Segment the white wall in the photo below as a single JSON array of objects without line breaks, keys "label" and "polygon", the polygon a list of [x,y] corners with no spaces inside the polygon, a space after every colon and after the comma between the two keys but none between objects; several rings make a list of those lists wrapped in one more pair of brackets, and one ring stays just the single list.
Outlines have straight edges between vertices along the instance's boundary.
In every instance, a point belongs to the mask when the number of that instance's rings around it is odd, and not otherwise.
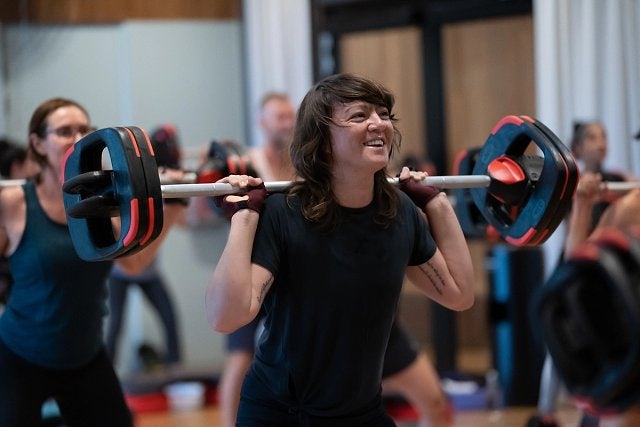
[{"label": "white wall", "polygon": [[5,25],[3,45],[6,71],[4,93],[6,101],[5,126],[7,135],[24,140],[28,120],[33,109],[45,98],[61,95],[76,99],[87,107],[98,126],[137,125],[148,129],[163,121],[172,121],[178,125],[185,147],[204,144],[214,137],[230,137],[245,141],[243,118],[244,108],[243,66],[240,23],[233,21],[142,21],[113,25],[65,26]]},{"label": "white wall", "polygon": [[[177,125],[184,148],[203,147],[213,138],[232,138],[244,142],[246,138],[241,23],[236,21],[136,21],[115,25],[68,26],[2,25],[2,69],[0,133],[25,143],[28,121],[33,110],[41,101],[53,96],[70,97],[82,103],[90,112],[93,123],[100,127],[136,125],[148,130],[163,122],[171,122]],[[161,267],[166,274],[178,313],[186,364],[190,365],[219,367],[224,353],[222,336],[208,329],[204,314],[204,291],[207,278],[218,258],[226,237],[226,224],[216,227],[174,229],[160,252]],[[150,311],[144,299],[134,292],[128,307],[127,330],[123,338],[133,341],[121,345],[120,371],[128,371],[133,365],[131,349],[143,338],[162,345],[159,323]]]}]

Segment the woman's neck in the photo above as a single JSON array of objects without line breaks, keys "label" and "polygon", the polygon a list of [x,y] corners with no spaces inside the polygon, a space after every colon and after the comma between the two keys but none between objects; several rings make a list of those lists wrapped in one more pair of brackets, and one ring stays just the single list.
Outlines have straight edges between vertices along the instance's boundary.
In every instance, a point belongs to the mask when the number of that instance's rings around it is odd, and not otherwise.
[{"label": "woman's neck", "polygon": [[361,176],[354,174],[350,174],[342,172],[338,176],[334,175],[332,182],[333,191],[338,203],[342,206],[350,208],[360,208],[368,205],[373,201],[374,180],[374,176],[369,174]]}]

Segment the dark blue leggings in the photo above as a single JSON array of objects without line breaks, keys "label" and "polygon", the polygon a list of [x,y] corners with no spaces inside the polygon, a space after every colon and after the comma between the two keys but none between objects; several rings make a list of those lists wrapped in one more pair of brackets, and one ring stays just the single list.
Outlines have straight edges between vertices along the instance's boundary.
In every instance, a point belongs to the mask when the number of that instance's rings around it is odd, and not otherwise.
[{"label": "dark blue leggings", "polygon": [[0,339],[0,426],[23,427],[41,427],[41,412],[43,403],[51,397],[56,400],[62,417],[69,427],[82,426],[105,427],[119,426],[126,427],[133,426],[132,415],[125,401],[120,384],[105,351],[101,350],[89,363],[79,368],[59,370],[44,368],[29,362],[15,354]]},{"label": "dark blue leggings", "polygon": [[108,280],[109,296],[108,300],[110,313],[106,336],[107,351],[112,361],[116,361],[118,338],[122,327],[123,313],[126,302],[129,285],[137,284],[155,309],[163,324],[165,333],[166,351],[165,362],[170,363],[176,363],[181,361],[180,349],[178,339],[176,316],[169,296],[163,281],[159,276],[151,280],[138,280],[134,282],[111,276]]}]

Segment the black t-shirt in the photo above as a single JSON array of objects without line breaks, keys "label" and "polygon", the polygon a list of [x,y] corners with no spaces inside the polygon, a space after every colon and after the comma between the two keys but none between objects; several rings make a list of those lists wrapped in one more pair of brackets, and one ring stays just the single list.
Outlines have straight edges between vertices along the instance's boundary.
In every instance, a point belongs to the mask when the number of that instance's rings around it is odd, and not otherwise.
[{"label": "black t-shirt", "polygon": [[[400,192],[402,201],[397,218],[387,229],[373,222],[374,205],[359,209],[343,208],[341,224],[332,232],[321,232],[317,226],[303,218],[296,198],[289,207],[284,194],[274,194],[268,198],[260,219],[253,250],[253,261],[272,272],[275,280],[263,303],[266,313],[265,330],[260,339],[253,365],[243,391],[243,396],[262,402],[276,401],[312,415],[339,417],[360,413],[368,408],[379,398],[383,359],[407,265],[418,265],[432,258],[436,248],[425,221],[415,206],[405,194]],[[246,384],[260,384],[254,388]]]}]

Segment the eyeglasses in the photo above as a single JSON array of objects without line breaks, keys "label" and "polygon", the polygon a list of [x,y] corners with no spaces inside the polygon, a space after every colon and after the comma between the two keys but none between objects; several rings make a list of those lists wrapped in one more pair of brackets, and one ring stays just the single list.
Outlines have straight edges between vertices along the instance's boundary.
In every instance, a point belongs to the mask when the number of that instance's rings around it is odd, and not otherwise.
[{"label": "eyeglasses", "polygon": [[59,137],[64,138],[72,138],[79,134],[82,137],[96,130],[96,128],[90,126],[82,125],[80,126],[63,126],[53,129],[47,130],[46,133],[47,134],[53,133]]}]

